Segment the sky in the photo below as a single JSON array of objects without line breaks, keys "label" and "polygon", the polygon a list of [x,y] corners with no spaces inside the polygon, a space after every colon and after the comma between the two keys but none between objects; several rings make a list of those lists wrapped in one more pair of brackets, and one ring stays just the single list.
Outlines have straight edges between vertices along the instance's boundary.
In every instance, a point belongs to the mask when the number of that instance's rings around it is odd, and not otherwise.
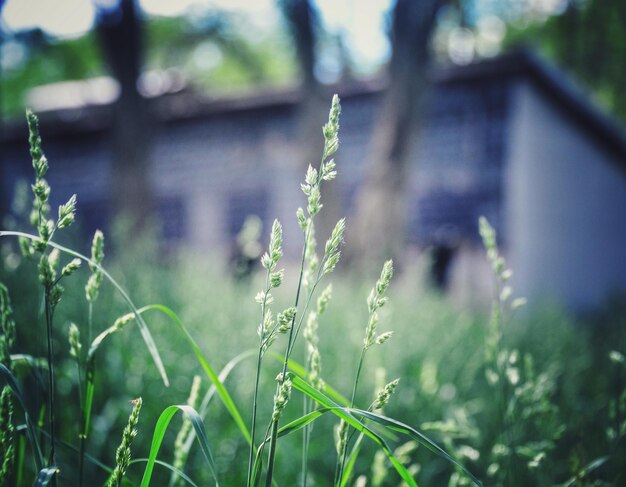
[{"label": "sky", "polygon": [[[344,42],[356,61],[366,65],[379,63],[389,54],[389,46],[385,30],[385,14],[389,9],[394,0],[316,0],[325,27],[329,32],[342,34]],[[63,37],[78,37],[91,28],[95,13],[94,2],[105,5],[117,0],[6,0],[2,15],[3,22],[10,31],[17,31],[37,27],[54,36]],[[193,9],[212,7],[245,15],[249,21],[264,29],[278,28],[280,19],[275,0],[138,0],[141,6],[148,15],[172,16],[193,13]]]}]

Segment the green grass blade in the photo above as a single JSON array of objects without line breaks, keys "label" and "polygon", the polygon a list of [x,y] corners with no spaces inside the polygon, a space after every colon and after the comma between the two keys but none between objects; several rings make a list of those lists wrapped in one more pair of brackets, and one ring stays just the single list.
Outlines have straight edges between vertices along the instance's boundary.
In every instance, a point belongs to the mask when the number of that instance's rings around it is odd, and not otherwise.
[{"label": "green grass blade", "polygon": [[[94,457],[86,453],[85,454],[85,459],[108,474],[110,475],[113,471],[113,468],[103,463]],[[56,444],[65,448],[77,454],[81,451],[78,448],[66,441],[56,438]],[[137,487],[136,483],[126,477],[122,478],[122,484],[133,487]],[[42,429],[38,427],[38,432],[44,436],[49,439],[50,437],[49,433]]]},{"label": "green grass blade", "polygon": [[27,354],[10,354],[11,362],[13,367],[29,367],[34,369],[39,368],[47,368],[47,360],[41,357],[37,358],[31,355]]},{"label": "green grass blade", "polygon": [[[255,356],[258,351],[253,349],[243,352],[236,356],[227,363],[220,372],[218,376],[220,383],[224,383],[234,368],[245,359]],[[205,394],[198,409],[200,416],[204,418],[208,410],[208,407],[217,390],[217,389],[213,383]],[[185,452],[189,452],[195,438],[195,433],[191,431],[183,447]]]},{"label": "green grass blade", "polygon": [[23,435],[19,437],[18,448],[17,460],[16,473],[16,486],[21,487],[23,481],[24,469],[25,457],[26,443],[26,439]]},{"label": "green grass blade", "polygon": [[[239,354],[233,358],[223,367],[218,376],[219,381],[223,384],[235,367],[245,359],[255,356],[258,352],[258,350],[250,349]],[[199,414],[204,417],[208,409],[210,402],[217,391],[217,389],[213,383],[204,395],[198,410]]]},{"label": "green grass blade", "polygon": [[206,435],[202,419],[196,411],[191,407],[187,405],[174,405],[166,408],[160,416],[156,424],[148,460],[141,483],[141,487],[147,487],[149,486],[157,455],[163,441],[165,433],[170,422],[173,417],[179,410],[183,412],[191,422],[199,441],[200,446],[214,478],[217,486],[219,486],[216,469]]},{"label": "green grass blade", "polygon": [[606,456],[596,459],[587,465],[583,468],[573,477],[564,483],[561,487],[572,487],[576,485],[580,481],[584,479],[593,471],[599,468],[609,461],[610,457]]},{"label": "green grass blade", "polygon": [[165,306],[156,304],[143,307],[137,312],[140,314],[147,311],[152,310],[160,311],[166,315],[176,324],[183,334],[192,348],[197,358],[205,372],[215,387],[220,398],[235,422],[241,431],[244,437],[249,444],[251,443],[251,437],[247,427],[240,414],[232,398],[214,370],[209,364],[196,342],[175,313]]},{"label": "green grass blade", "polygon": [[16,379],[10,370],[4,365],[0,363],[0,375],[12,390],[20,405],[24,412],[27,430],[27,434],[33,450],[36,467],[39,470],[43,469],[44,461],[40,446],[35,433],[35,429],[30,419],[30,417],[26,408],[24,399]]},{"label": "green grass blade", "polygon": [[[168,469],[177,475],[190,485],[193,487],[198,487],[196,483],[188,476],[184,472],[170,464],[159,460],[155,460],[155,464],[161,466]],[[146,463],[150,460],[147,458],[141,458],[135,459],[130,461],[129,465],[136,463]]]},{"label": "green grass blade", "polygon": [[423,434],[411,427],[399,421],[368,411],[356,409],[350,409],[350,413],[364,417],[394,431],[404,434],[421,444],[430,450],[458,467],[477,485],[482,487],[482,483],[465,467],[452,457],[444,450],[432,440]]},{"label": "green grass blade", "polygon": [[258,447],[257,453],[253,467],[252,474],[251,479],[252,477],[252,487],[259,487],[261,482],[261,476],[263,468],[263,453],[265,444],[269,441],[269,437]]},{"label": "green grass blade", "polygon": [[339,487],[346,487],[347,483],[351,476],[355,466],[358,455],[360,451],[362,441],[364,437],[364,433],[360,433],[359,436],[355,442],[344,468],[342,476],[339,483]]},{"label": "green grass blade", "polygon": [[[350,402],[348,399],[327,383],[325,384],[325,395],[340,405],[349,406]],[[289,359],[288,364],[288,369],[303,379],[306,380],[307,373],[304,367],[296,361]],[[284,355],[274,352],[268,352],[269,357],[270,356],[281,364],[284,362]]]},{"label": "green grass blade", "polygon": [[292,386],[301,392],[305,394],[334,414],[338,416],[351,426],[365,435],[378,444],[391,462],[397,472],[404,481],[411,487],[418,487],[418,485],[412,477],[410,473],[397,459],[383,438],[358,420],[350,414],[350,408],[341,407],[335,403],[329,398],[319,391],[311,386],[301,378],[289,372],[289,375],[292,380]]},{"label": "green grass blade", "polygon": [[278,434],[279,437],[287,436],[288,435],[303,428],[323,415],[327,412],[333,408],[320,408],[305,415],[293,421],[279,429]]},{"label": "green grass blade", "polygon": [[93,400],[95,388],[95,381],[94,375],[95,371],[93,370],[87,370],[86,378],[85,397],[85,403],[83,423],[83,430],[82,434],[84,435],[85,439],[88,437],[89,433],[90,420],[92,411]]},{"label": "green grass blade", "polygon": [[[302,429],[312,422],[333,409],[334,408],[320,408],[305,415],[295,420],[284,426],[279,430],[278,435],[280,437],[288,435]],[[361,432],[352,450],[342,476],[340,487],[345,487],[349,479],[354,468],[360,447],[364,434]]]},{"label": "green grass blade", "polygon": [[[139,328],[143,339],[149,351],[165,385],[169,387],[169,381],[161,358],[153,338],[145,322],[138,312],[137,308],[120,284],[99,264],[93,261],[89,257],[51,241],[49,241],[48,245],[74,257],[78,258],[88,263],[101,271],[102,273],[116,289],[136,316]],[[39,240],[39,237],[34,235],[15,231],[0,231],[0,237],[9,236],[23,237],[35,241]]]},{"label": "green grass blade", "polygon": [[46,467],[40,470],[34,485],[34,487],[44,487],[48,485],[52,480],[55,475],[59,472],[59,468],[55,466],[49,466],[51,467]]}]

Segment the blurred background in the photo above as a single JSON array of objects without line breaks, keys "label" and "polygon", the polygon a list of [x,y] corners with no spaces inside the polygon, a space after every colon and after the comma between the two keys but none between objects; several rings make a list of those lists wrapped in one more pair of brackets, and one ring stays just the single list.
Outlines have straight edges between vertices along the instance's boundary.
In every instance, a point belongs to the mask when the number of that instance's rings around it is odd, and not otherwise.
[{"label": "blurred background", "polygon": [[433,285],[470,301],[485,292],[471,283],[486,273],[475,222],[484,214],[500,234],[501,244],[517,273],[516,286],[531,299],[554,299],[574,309],[593,308],[626,285],[622,251],[626,242],[623,116],[626,105],[618,94],[625,77],[619,61],[626,54],[625,7],[618,1],[517,0],[316,2],[295,0],[247,2],[159,1],[14,0],[1,3],[1,94],[2,188],[0,214],[15,214],[16,188],[30,177],[23,118],[26,105],[40,115],[46,150],[52,162],[53,204],[77,192],[85,236],[97,228],[108,229],[115,216],[125,212],[139,229],[149,220],[165,246],[237,257],[237,238],[248,215],[258,219],[263,237],[275,216],[285,224],[287,256],[297,257],[299,242],[293,209],[304,202],[297,186],[308,164],[316,164],[321,150],[320,128],[326,117],[332,92],[343,97],[342,151],[336,156],[341,177],[326,188],[319,232],[324,238],[341,215],[349,217],[347,256],[356,270],[388,255],[403,263],[426,256]]},{"label": "blurred background", "polygon": [[[275,217],[283,223],[287,284],[294,284],[303,241],[294,211],[307,202],[299,187],[308,165],[318,166],[323,146],[322,130],[334,92],[342,98],[338,179],[324,185],[316,236],[321,246],[338,218],[347,217],[347,233],[333,302],[319,344],[328,375],[354,368],[367,318],[366,297],[385,259],[393,256],[398,272],[381,325],[395,330],[397,343],[372,358],[363,389],[374,390],[376,366],[385,367],[389,378],[405,377],[390,415],[423,428],[491,485],[622,485],[626,444],[625,293],[626,289],[626,98],[621,94],[626,78],[626,1],[613,0],[0,0],[0,228],[33,231],[28,222],[33,177],[24,112],[28,106],[39,116],[53,208],[78,194],[77,226],[58,240],[88,255],[94,230],[104,229],[107,240],[105,265],[139,304],[161,302],[176,310],[218,370],[238,353],[255,345],[258,308],[252,297],[263,285],[257,263]],[[165,392],[135,329],[119,335],[101,357],[90,453],[110,464],[125,419],[128,399],[143,394],[145,422],[138,449],[147,453],[151,428],[164,406],[185,401],[198,363],[168,322],[154,318],[149,321],[173,384]],[[486,380],[485,344],[491,336],[485,311],[494,294],[493,278],[477,228],[481,214],[496,228],[500,248],[513,272],[514,295],[528,298],[528,308],[507,324],[502,347],[519,352],[506,363],[512,404],[505,420],[492,398],[493,388]],[[37,327],[24,324],[39,323],[36,266],[21,257],[15,241],[0,240],[0,279],[11,289],[18,328],[17,348],[40,357],[45,353]],[[75,366],[66,349],[68,323],[85,327],[84,272],[71,281],[55,320],[60,359],[58,387],[66,407],[61,414],[65,438],[74,438],[73,420],[77,415]],[[225,485],[242,485],[242,473],[231,467],[248,453],[223,407],[211,408],[207,421],[223,437],[216,460]],[[408,456],[424,485],[466,485],[455,470],[422,448]],[[321,486],[334,470],[330,421],[315,431],[328,440],[312,446],[312,464]],[[104,330],[127,308],[109,287],[96,307],[95,328]],[[253,366],[245,361],[227,382],[247,418]],[[268,415],[276,370],[270,366],[263,380]],[[188,464],[198,482],[210,480],[198,454]],[[348,394],[352,373],[334,376],[329,383]],[[60,458],[66,480],[76,474],[70,450]],[[279,474],[294,486],[297,472],[283,461]],[[276,293],[279,305],[290,305],[292,287]],[[172,456],[173,436],[161,452],[166,460]],[[356,473],[369,476],[370,463],[362,463]],[[89,474],[98,479],[106,475],[91,464]],[[527,428],[506,429],[511,417]],[[372,485],[397,485],[393,476]],[[509,455],[519,470],[505,470]]]}]

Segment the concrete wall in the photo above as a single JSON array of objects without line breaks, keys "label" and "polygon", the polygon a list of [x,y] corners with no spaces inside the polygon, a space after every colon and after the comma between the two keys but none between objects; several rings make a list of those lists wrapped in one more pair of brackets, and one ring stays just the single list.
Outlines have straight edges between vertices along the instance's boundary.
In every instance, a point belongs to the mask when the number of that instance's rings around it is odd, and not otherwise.
[{"label": "concrete wall", "polygon": [[626,291],[626,161],[618,161],[598,145],[571,119],[529,82],[519,81],[515,91],[508,161],[505,174],[505,227],[510,263],[516,274],[514,283],[519,294],[528,296],[532,301],[557,300],[573,309],[585,309],[601,303],[614,290]]}]

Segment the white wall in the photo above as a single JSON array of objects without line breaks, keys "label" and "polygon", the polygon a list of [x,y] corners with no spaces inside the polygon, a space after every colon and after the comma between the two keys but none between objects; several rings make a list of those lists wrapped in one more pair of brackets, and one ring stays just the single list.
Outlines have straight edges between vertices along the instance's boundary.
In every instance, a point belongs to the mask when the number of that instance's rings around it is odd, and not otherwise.
[{"label": "white wall", "polygon": [[585,309],[602,303],[608,293],[616,289],[626,290],[626,161],[621,161],[621,166],[582,130],[571,121],[547,98],[528,82],[522,81],[516,86],[512,109],[511,142],[505,174],[505,223],[509,246],[508,257],[515,274],[516,294],[527,296],[536,303],[542,300],[558,300],[571,309]]}]

